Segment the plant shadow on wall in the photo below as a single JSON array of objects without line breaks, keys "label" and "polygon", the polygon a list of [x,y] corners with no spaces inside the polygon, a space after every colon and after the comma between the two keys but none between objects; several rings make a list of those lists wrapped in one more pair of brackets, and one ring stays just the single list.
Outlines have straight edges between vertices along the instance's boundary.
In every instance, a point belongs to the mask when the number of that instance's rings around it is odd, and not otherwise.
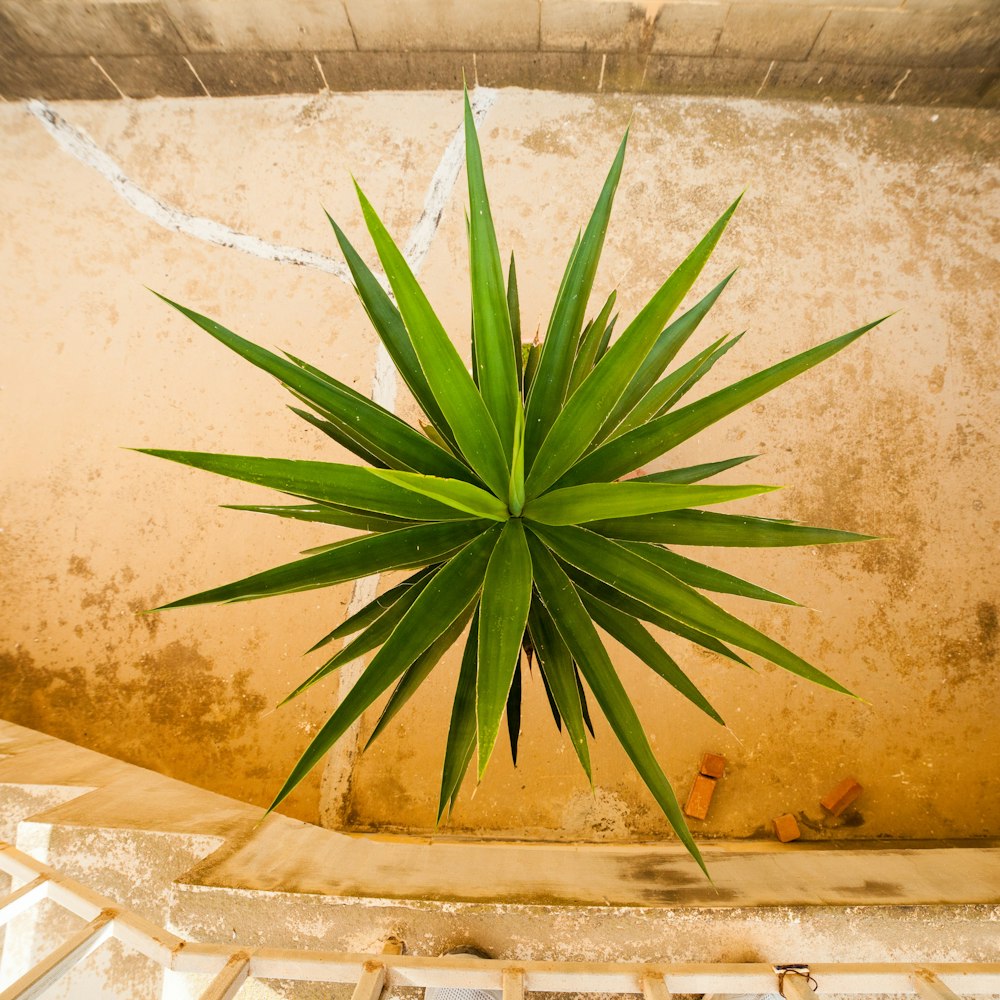
[{"label": "plant shadow on wall", "polygon": [[792,522],[699,509],[767,492],[775,486],[705,486],[704,481],[753,457],[728,458],[621,480],[704,429],[841,350],[878,324],[872,322],[682,407],[683,398],[740,338],[722,337],[676,367],[671,364],[730,280],[729,274],[682,316],[669,322],[705,265],[739,203],[737,199],[613,342],[615,292],[590,322],[584,320],[627,146],[624,138],[586,229],[576,239],[542,343],[522,346],[514,258],[504,274],[486,192],[479,143],[466,94],[465,124],[472,304],[472,364],[470,373],[397,247],[360,189],[357,194],[392,295],[330,219],[368,317],[427,419],[418,429],[305,361],[261,349],[202,315],[164,299],[222,343],[279,380],[306,408],[294,412],[368,464],[357,465],[144,449],[149,454],[278,490],[298,502],[279,506],[240,506],[236,509],[356,529],[361,535],[306,551],[301,559],[157,608],[242,601],[330,586],[382,571],[416,571],[336,627],[309,651],[354,636],[287,697],[287,702],[357,657],[377,651],[303,755],[274,799],[273,810],[381,695],[393,688],[368,742],[377,738],[449,649],[468,629],[446,741],[437,822],[452,808],[472,759],[481,780],[505,717],[516,764],[523,668],[535,662],[558,728],[565,729],[591,785],[589,700],[595,701],[674,830],[703,869],[700,853],[601,638],[599,628],[623,644],[680,693],[722,725],[720,716],[648,629],[650,624],[746,666],[734,646],[837,692],[850,693],[832,678],[708,599],[706,591],[787,604],[796,602],[678,553],[685,546],[782,547],[866,540],[869,536]]}]

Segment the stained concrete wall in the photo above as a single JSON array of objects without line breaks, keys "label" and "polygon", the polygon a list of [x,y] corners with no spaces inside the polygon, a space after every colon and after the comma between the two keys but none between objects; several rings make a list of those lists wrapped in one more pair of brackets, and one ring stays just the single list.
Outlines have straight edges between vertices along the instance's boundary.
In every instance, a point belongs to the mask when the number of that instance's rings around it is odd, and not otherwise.
[{"label": "stained concrete wall", "polygon": [[576,91],[691,93],[994,106],[1000,97],[996,82],[1000,14],[995,0],[726,0],[633,2],[629,0],[258,0],[236,3],[219,0],[101,0],[87,4],[65,0],[0,0],[0,94],[6,97],[91,98],[298,93],[333,90],[454,88],[463,73],[483,86],[517,86]]},{"label": "stained concrete wall", "polygon": [[[631,142],[594,299],[617,287],[624,318],[632,315],[745,184],[751,187],[696,294],[741,264],[690,352],[728,332],[751,331],[704,384],[706,391],[897,308],[900,314],[847,352],[684,446],[681,465],[755,452],[762,456],[728,480],[787,484],[790,489],[740,503],[740,510],[887,535],[886,541],[845,548],[702,553],[708,560],[804,602],[803,610],[727,603],[872,703],[837,697],[761,663],[754,673],[664,639],[731,726],[726,732],[691,708],[617,645],[610,647],[668,774],[683,796],[701,750],[724,751],[731,767],[700,835],[763,836],[773,814],[801,810],[808,838],[977,837],[1000,834],[1000,776],[996,537],[1000,508],[990,459],[1000,450],[996,334],[997,123],[987,111],[825,106],[695,98],[565,95],[510,90],[494,94],[480,131],[501,246],[518,252],[525,332],[544,326],[566,255],[630,117]],[[324,204],[372,259],[348,175],[353,172],[404,243],[462,119],[459,93],[82,103],[56,108],[70,130],[52,134],[44,109],[0,104],[0,267],[4,360],[0,406],[4,466],[0,512],[0,715],[258,805],[266,805],[339,696],[335,676],[278,713],[269,709],[319,664],[300,654],[342,619],[351,586],[258,602],[143,617],[139,610],[285,561],[335,536],[323,528],[218,509],[215,504],[271,502],[272,494],[122,450],[124,444],[344,461],[344,453],[287,412],[281,388],[211,340],[143,289],[151,285],[258,341],[318,362],[361,391],[387,393],[376,340],[349,286],[333,273],[268,257],[277,244],[333,254]],[[594,751],[596,798],[552,722],[537,677],[527,687],[519,770],[501,746],[475,797],[463,790],[449,832],[546,838],[663,839],[667,825],[600,719]],[[365,829],[431,830],[456,664],[446,661],[354,771],[346,808],[327,819]],[[421,272],[429,296],[462,351],[469,350],[463,182],[428,202],[439,223]],[[866,786],[858,813],[834,828],[822,821],[816,800],[846,772]],[[173,226],[206,218],[257,237],[259,256],[205,241],[205,225]],[[307,820],[320,815],[318,773],[287,808]],[[412,420],[414,407],[403,392],[382,398]]]}]

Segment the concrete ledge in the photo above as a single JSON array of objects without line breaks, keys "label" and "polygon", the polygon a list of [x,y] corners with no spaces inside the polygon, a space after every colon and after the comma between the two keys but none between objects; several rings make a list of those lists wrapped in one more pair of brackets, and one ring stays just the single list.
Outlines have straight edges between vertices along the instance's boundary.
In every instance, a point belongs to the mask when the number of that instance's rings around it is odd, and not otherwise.
[{"label": "concrete ledge", "polygon": [[[329,0],[253,0],[235,5],[222,0],[107,0],[83,5],[62,0],[0,0],[0,96],[111,100],[118,97],[303,93],[328,87],[343,91],[452,88],[463,77],[485,84],[579,92],[606,90],[769,96],[995,107],[1000,8],[979,0],[864,0],[856,4],[833,0],[655,0],[651,5],[625,0],[484,0],[473,4],[450,0]],[[662,56],[704,60],[693,64],[656,62]],[[908,70],[914,81],[895,87]],[[113,84],[92,63],[97,58]],[[608,63],[619,68],[609,78]]]},{"label": "concrete ledge", "polygon": [[920,905],[992,903],[1000,899],[1000,844],[993,841],[950,843],[879,842],[849,844],[703,841],[701,845],[715,882],[709,883],[677,842],[625,845],[583,844],[535,844],[385,836],[350,836],[273,814],[262,819],[261,810],[8,723],[0,722],[0,784],[73,785],[95,789],[30,818],[56,826],[190,834],[222,838],[222,846],[177,879],[178,883],[216,888],[335,896],[352,899],[492,903],[586,907],[710,907],[816,905]]}]

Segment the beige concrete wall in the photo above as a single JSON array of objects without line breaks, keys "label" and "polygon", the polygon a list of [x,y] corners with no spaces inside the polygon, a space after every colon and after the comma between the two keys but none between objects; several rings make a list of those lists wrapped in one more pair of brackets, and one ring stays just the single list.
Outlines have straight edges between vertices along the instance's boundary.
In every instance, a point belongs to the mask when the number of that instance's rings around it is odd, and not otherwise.
[{"label": "beige concrete wall", "polygon": [[579,91],[630,91],[654,93],[697,93],[994,106],[998,99],[996,54],[1000,31],[996,0],[719,0],[634,2],[630,0],[319,0],[103,0],[85,4],[68,0],[0,0],[0,94],[6,97],[94,98],[314,92],[328,86],[334,90],[454,88],[463,75],[485,86],[520,86]]}]

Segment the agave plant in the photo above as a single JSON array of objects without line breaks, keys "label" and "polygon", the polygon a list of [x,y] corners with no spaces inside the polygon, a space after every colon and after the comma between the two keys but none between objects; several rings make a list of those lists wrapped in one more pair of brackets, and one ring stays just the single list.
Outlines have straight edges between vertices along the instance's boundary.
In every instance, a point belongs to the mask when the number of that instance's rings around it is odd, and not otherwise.
[{"label": "agave plant", "polygon": [[243,601],[340,584],[375,572],[415,571],[329,632],[312,649],[353,637],[288,696],[287,702],[355,658],[378,651],[312,741],[275,798],[273,810],[379,697],[393,688],[370,739],[378,736],[452,646],[467,632],[444,754],[438,821],[453,805],[473,755],[482,779],[505,714],[516,764],[523,665],[534,660],[557,725],[564,725],[580,763],[590,779],[588,689],[679,838],[704,869],[700,854],[602,638],[602,631],[622,643],[689,701],[721,723],[719,715],[648,628],[650,624],[741,664],[735,646],[835,691],[850,693],[832,678],[707,598],[705,590],[791,605],[795,602],[675,551],[688,545],[770,547],[856,541],[870,536],[776,520],[699,509],[769,491],[769,486],[704,485],[704,481],[753,457],[744,456],[625,478],[717,421],[841,350],[877,324],[868,324],[681,407],[684,396],[740,338],[723,337],[671,370],[671,364],[730,280],[731,273],[677,319],[669,321],[699,275],[740,201],[734,202],[615,340],[614,291],[592,321],[583,323],[627,146],[626,132],[588,224],[572,250],[542,343],[523,348],[514,257],[505,279],[484,180],[479,142],[466,94],[465,126],[472,303],[471,372],[443,327],[403,256],[360,188],[357,195],[389,287],[372,273],[336,223],[330,220],[368,317],[427,420],[418,429],[309,363],[266,351],[192,310],[164,299],[237,354],[277,378],[307,409],[291,409],[365,464],[348,464],[143,449],[149,454],[278,490],[298,503],[234,508],[359,530],[362,534],[306,551],[303,558],[168,604],[164,608]]}]

